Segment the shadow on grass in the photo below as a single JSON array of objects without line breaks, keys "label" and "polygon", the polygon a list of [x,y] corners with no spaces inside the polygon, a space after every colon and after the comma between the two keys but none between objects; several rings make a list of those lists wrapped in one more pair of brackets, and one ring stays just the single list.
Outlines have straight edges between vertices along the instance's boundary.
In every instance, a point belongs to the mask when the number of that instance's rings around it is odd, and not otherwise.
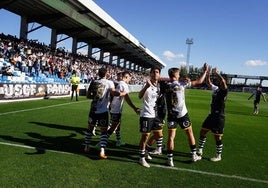
[{"label": "shadow on grass", "polygon": [[[94,146],[100,141],[99,135],[92,138],[92,145],[89,155],[83,152],[84,147],[83,145],[84,139],[79,139],[75,138],[76,134],[73,133],[69,135],[65,136],[45,136],[38,133],[28,132],[24,134],[31,138],[17,138],[12,136],[4,135],[0,135],[0,138],[16,144],[19,143],[24,147],[29,148],[31,147],[35,151],[31,152],[25,152],[26,155],[36,155],[45,154],[49,151],[60,153],[58,152],[64,152],[84,156],[92,160],[99,160],[100,158],[98,157],[99,153],[99,148]],[[137,160],[138,154],[138,146],[128,144],[123,147],[115,147],[116,141],[109,141],[106,152],[108,155],[108,160],[115,160],[123,162],[133,162],[133,160]]]},{"label": "shadow on grass", "polygon": [[45,154],[47,149],[48,150],[67,152],[77,154],[83,150],[79,150],[82,148],[81,144],[83,139],[79,139],[73,138],[77,135],[75,134],[71,134],[67,136],[55,136],[57,137],[51,136],[44,136],[38,133],[34,133],[30,132],[25,134],[32,138],[18,138],[10,136],[4,135],[0,135],[0,138],[10,141],[18,143],[20,143],[24,146],[28,146],[32,147],[36,149],[36,152],[30,153],[24,153],[27,154]]},{"label": "shadow on grass", "polygon": [[40,126],[52,128],[62,130],[66,130],[73,131],[82,135],[84,135],[84,133],[87,129],[86,128],[74,127],[65,125],[53,124],[49,123],[37,122],[29,122],[29,123],[38,125]]},{"label": "shadow on grass", "polygon": [[[29,122],[37,125],[52,128],[64,130],[69,130],[74,132],[70,134],[65,136],[46,136],[39,133],[33,132],[26,132],[27,138],[17,138],[12,136],[6,135],[0,135],[0,138],[9,141],[16,143],[19,143],[25,146],[30,146],[36,150],[32,152],[25,152],[26,155],[35,155],[46,154],[47,151],[64,152],[78,155],[82,155],[92,160],[98,160],[99,150],[100,149],[94,146],[100,141],[100,136],[93,136],[92,138],[90,152],[88,155],[83,152],[84,146],[84,138],[77,138],[77,133],[81,137],[87,129],[84,128],[74,127],[63,125],[43,123],[41,122]],[[133,162],[138,161],[139,155],[139,145],[126,144],[125,146],[117,147],[116,145],[116,141],[109,140],[107,145],[106,152],[108,156],[108,160],[115,160],[123,162]],[[190,159],[191,159],[191,155],[188,153],[178,152],[174,151],[174,161],[189,164],[187,163],[192,163]],[[160,161],[165,161],[165,163],[167,159],[165,151],[162,155],[156,155],[152,156],[155,160],[150,161],[150,163],[160,164]],[[177,156],[181,156],[179,160]],[[186,160],[183,159],[186,158]]]}]

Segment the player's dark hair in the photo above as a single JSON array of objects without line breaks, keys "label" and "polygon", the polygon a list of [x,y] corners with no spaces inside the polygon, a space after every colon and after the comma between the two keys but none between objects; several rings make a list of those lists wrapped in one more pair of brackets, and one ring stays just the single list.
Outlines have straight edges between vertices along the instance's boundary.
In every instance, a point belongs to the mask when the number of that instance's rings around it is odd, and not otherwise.
[{"label": "player's dark hair", "polygon": [[107,69],[105,68],[100,68],[98,72],[98,74],[100,78],[104,78],[107,72]]},{"label": "player's dark hair", "polygon": [[122,77],[126,77],[124,76],[128,74],[130,77],[131,75],[129,71],[125,71],[123,72],[122,73]]},{"label": "player's dark hair", "polygon": [[179,72],[181,70],[178,68],[170,68],[168,71],[169,78],[173,78],[176,72]]},{"label": "player's dark hair", "polygon": [[159,73],[161,73],[161,69],[158,67],[153,67],[150,69],[150,73],[152,73],[155,69],[159,70]]}]

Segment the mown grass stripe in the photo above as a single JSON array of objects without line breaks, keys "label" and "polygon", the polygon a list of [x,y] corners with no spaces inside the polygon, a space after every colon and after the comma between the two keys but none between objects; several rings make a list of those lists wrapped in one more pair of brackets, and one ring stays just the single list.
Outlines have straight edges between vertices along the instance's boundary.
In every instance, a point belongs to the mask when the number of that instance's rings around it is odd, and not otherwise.
[{"label": "mown grass stripe", "polygon": [[[249,181],[253,182],[262,183],[268,184],[268,181],[266,180],[262,180],[251,178],[244,177],[235,175],[231,175],[216,173],[202,171],[190,169],[174,167],[162,166],[164,165],[149,164],[154,167],[169,169],[172,170],[174,170],[188,172],[200,174],[205,175],[222,177],[227,178],[236,179],[245,181]],[[95,157],[81,153],[74,153],[66,152],[55,150],[49,150],[44,148],[40,148],[24,145],[16,144],[12,143],[0,142],[1,145],[5,145],[14,147],[18,147],[30,149],[34,149],[34,150],[38,149],[56,153],[66,154],[71,155],[84,155],[92,157]],[[137,161],[131,160],[128,161],[131,162],[135,162]],[[112,159],[115,157],[110,157],[110,156],[108,157]]]}]

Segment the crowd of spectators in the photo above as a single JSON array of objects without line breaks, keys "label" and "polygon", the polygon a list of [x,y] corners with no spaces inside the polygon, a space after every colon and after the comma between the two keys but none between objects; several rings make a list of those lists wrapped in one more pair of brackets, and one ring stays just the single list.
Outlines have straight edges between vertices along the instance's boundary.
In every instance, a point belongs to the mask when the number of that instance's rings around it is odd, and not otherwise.
[{"label": "crowd of spectators", "polygon": [[[73,54],[67,51],[63,48],[59,48],[54,50],[49,46],[39,42],[35,40],[23,40],[11,35],[6,35],[2,33],[0,36],[0,69],[2,76],[14,76],[12,72],[17,71],[24,72],[26,76],[31,77],[37,77],[42,76],[49,77],[53,76],[66,81],[67,83],[72,73],[75,69],[82,83],[89,83],[91,79],[96,79],[98,74],[98,69],[104,66],[108,69],[112,80],[115,80],[118,72],[126,70],[124,68],[105,62],[100,62],[96,59],[79,54]],[[138,71],[129,70],[132,75],[132,79],[130,84],[143,84],[146,79],[147,75]]]}]

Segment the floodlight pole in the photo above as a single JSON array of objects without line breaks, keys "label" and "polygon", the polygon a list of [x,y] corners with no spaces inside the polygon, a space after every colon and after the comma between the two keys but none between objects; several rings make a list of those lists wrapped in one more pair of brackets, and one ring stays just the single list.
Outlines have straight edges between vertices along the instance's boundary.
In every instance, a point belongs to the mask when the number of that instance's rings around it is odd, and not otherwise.
[{"label": "floodlight pole", "polygon": [[189,68],[190,54],[190,47],[193,43],[193,38],[189,39],[188,37],[186,40],[186,44],[188,45],[187,52],[187,58],[186,62],[187,66],[187,74],[189,74]]}]

